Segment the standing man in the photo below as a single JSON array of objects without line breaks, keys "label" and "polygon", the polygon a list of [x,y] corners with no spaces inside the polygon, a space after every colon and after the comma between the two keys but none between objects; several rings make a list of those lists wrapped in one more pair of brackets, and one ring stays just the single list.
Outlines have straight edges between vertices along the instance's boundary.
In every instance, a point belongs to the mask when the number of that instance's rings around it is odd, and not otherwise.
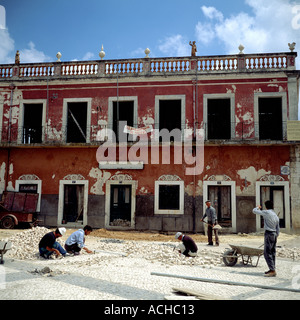
[{"label": "standing man", "polygon": [[215,209],[211,206],[211,202],[212,201],[208,200],[205,202],[207,207],[204,215],[201,220],[202,221],[204,221],[205,217],[207,217],[208,229],[207,231],[208,235],[208,245],[213,245],[213,240],[212,236],[214,230],[216,245],[219,246],[219,242],[218,231],[217,229],[214,229],[214,227],[217,223],[217,217]]},{"label": "standing man", "polygon": [[178,249],[179,247],[179,252],[188,257],[193,257],[197,256],[197,252],[198,250],[197,246],[192,238],[188,236],[184,235],[180,232],[177,232],[175,236],[176,239],[180,241],[182,241],[183,242],[179,244]]},{"label": "standing man", "polygon": [[65,257],[67,253],[63,248],[56,240],[57,238],[61,237],[66,233],[66,229],[62,227],[61,228],[57,228],[54,232],[50,232],[43,236],[39,243],[39,250],[40,256],[41,256],[47,259],[54,253],[55,253],[57,258],[61,255]]},{"label": "standing man", "polygon": [[265,274],[266,277],[275,277],[276,275],[275,267],[276,249],[277,238],[280,230],[279,225],[279,219],[277,215],[274,211],[273,202],[269,200],[265,202],[265,206],[267,210],[261,210],[261,205],[253,209],[253,213],[260,215],[264,218],[264,227],[265,231],[264,240],[264,256],[269,269]]},{"label": "standing man", "polygon": [[82,249],[83,249],[88,253],[93,253],[93,251],[89,250],[85,245],[85,236],[89,235],[92,231],[92,226],[91,228],[88,224],[82,229],[80,229],[72,233],[68,238],[65,243],[65,249],[66,249],[68,253],[72,253],[78,256],[81,250]]}]

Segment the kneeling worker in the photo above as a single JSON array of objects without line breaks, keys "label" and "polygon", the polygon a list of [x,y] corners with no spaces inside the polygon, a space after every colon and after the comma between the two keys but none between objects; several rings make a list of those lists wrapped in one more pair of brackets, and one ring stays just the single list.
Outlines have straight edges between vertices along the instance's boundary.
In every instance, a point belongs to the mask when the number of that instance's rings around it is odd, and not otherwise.
[{"label": "kneeling worker", "polygon": [[193,257],[197,256],[197,252],[198,250],[197,246],[192,238],[186,235],[184,235],[180,232],[177,232],[175,236],[175,238],[183,242],[179,244],[178,249],[179,247],[179,252],[188,257]]},{"label": "kneeling worker", "polygon": [[88,253],[93,253],[93,251],[89,250],[85,245],[85,236],[89,235],[92,231],[92,226],[91,228],[88,224],[82,229],[80,229],[72,233],[68,238],[65,243],[65,249],[66,249],[68,253],[72,253],[78,256],[81,250],[82,249],[83,249]]}]

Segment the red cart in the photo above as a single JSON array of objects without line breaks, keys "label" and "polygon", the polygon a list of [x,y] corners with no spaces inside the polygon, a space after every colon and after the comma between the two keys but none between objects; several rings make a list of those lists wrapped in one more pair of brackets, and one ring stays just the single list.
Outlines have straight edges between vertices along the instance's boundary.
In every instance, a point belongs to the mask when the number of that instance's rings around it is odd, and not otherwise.
[{"label": "red cart", "polygon": [[28,223],[31,227],[37,225],[37,212],[36,212],[39,194],[16,192],[4,191],[2,197],[0,204],[0,227],[6,229],[12,229],[20,223]]}]

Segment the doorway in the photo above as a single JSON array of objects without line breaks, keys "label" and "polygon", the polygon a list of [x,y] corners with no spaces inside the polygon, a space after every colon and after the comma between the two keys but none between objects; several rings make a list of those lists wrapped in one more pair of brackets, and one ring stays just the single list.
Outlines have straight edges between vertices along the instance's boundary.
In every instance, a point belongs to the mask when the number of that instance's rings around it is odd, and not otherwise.
[{"label": "doorway", "polygon": [[65,224],[70,222],[74,222],[83,224],[84,201],[84,185],[64,185],[64,199],[63,212],[62,223]]},{"label": "doorway", "polygon": [[110,211],[109,226],[118,226],[127,227],[125,226],[131,227],[131,203],[132,185],[121,185],[111,185],[110,196]]},{"label": "doorway", "polygon": [[[274,205],[274,210],[277,215],[278,215],[280,223],[280,228],[286,228],[285,217],[284,195],[284,187],[282,186],[261,186],[260,192],[261,194],[261,204],[260,204],[264,210],[265,209],[264,202],[268,200],[272,201]],[[264,222],[263,218],[261,216],[261,228],[265,227],[264,226],[263,224]]]},{"label": "doorway", "polygon": [[219,224],[223,227],[232,227],[232,218],[231,195],[231,186],[218,186],[214,185],[212,186],[208,186],[208,197],[211,201],[212,206],[215,208],[218,221]]}]

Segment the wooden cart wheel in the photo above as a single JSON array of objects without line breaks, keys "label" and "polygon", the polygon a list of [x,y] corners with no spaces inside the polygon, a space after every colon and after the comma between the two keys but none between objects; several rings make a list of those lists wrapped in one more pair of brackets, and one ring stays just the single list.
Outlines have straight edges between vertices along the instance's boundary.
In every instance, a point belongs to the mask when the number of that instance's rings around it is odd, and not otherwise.
[{"label": "wooden cart wheel", "polygon": [[223,256],[223,262],[224,262],[226,266],[233,266],[237,263],[238,259],[237,255],[235,250],[229,250],[225,251],[225,252]]},{"label": "wooden cart wheel", "polygon": [[13,218],[11,217],[5,217],[1,220],[1,224],[2,228],[7,229],[13,229],[15,226],[15,222]]}]

